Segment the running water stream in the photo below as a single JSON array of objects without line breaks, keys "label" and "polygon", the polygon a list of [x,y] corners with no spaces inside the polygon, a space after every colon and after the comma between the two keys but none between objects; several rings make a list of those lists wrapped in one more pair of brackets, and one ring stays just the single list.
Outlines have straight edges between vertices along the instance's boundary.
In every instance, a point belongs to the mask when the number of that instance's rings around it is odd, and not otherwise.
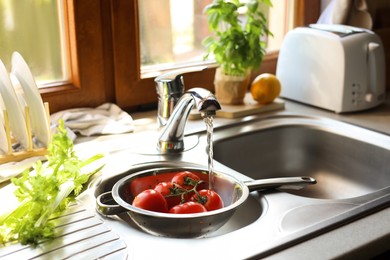
[{"label": "running water stream", "polygon": [[209,188],[211,191],[214,185],[214,180],[213,161],[213,116],[210,115],[206,117],[205,116],[204,121],[206,125],[207,133],[207,138],[208,158],[208,164],[209,182]]}]

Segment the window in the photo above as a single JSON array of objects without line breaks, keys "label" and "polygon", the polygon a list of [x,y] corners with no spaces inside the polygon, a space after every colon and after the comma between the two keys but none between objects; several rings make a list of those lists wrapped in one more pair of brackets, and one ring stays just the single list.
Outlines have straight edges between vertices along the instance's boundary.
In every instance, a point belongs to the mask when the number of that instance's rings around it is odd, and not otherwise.
[{"label": "window", "polygon": [[21,53],[28,63],[39,85],[55,81],[62,81],[67,80],[67,68],[64,45],[63,16],[63,12],[59,9],[61,5],[60,1],[39,1],[21,0],[17,1],[7,0],[0,0],[0,57],[10,71],[11,54],[15,51]]},{"label": "window", "polygon": [[[138,11],[145,2],[152,1],[157,3],[169,0],[51,0],[30,1],[24,0],[30,4],[44,4],[51,5],[51,8],[63,11],[53,15],[57,22],[49,25],[37,25],[40,30],[49,26],[57,26],[59,17],[65,22],[59,27],[63,30],[63,34],[58,34],[55,41],[63,43],[55,46],[66,48],[61,57],[68,62],[62,62],[60,67],[57,59],[57,66],[63,70],[59,73],[56,72],[37,80],[51,83],[44,84],[51,87],[42,88],[41,91],[44,101],[49,102],[51,112],[74,107],[97,106],[105,102],[115,102],[124,109],[134,111],[148,104],[156,104],[156,94],[153,80],[154,76],[147,77],[141,71],[141,64],[145,59],[141,54],[140,22],[142,14]],[[294,3],[294,25],[299,25],[315,22],[319,14],[320,0],[278,0],[273,2]],[[210,68],[200,73],[192,73],[186,76],[186,88],[201,86],[213,90],[214,69]],[[275,71],[277,55],[277,50],[266,57],[260,71]],[[5,14],[3,6],[15,5],[23,1],[5,0],[0,0],[0,13]],[[187,48],[175,48],[175,52],[178,56],[185,57]],[[181,39],[173,38],[173,41],[191,41],[191,37],[200,35],[196,32],[191,32],[192,36]],[[200,5],[198,10],[194,7],[192,13],[197,14],[204,8]],[[191,0],[170,0],[181,4]],[[0,24],[1,30],[10,25]],[[1,59],[4,51],[0,49]],[[195,0],[194,2],[205,2],[202,0]],[[1,21],[5,21],[5,17],[0,17]],[[183,29],[176,26],[175,30]],[[30,47],[36,48],[32,43]],[[35,39],[30,37],[30,42]],[[194,21],[198,21],[194,15]]]},{"label": "window", "polygon": [[199,11],[200,7],[197,6],[203,1],[183,0],[148,0],[144,1],[139,1],[139,16],[141,63],[141,71],[151,71],[157,67],[179,66],[194,61],[201,61],[203,53],[201,48],[200,39],[197,35],[201,34],[200,30],[204,29],[203,22],[204,18]]},{"label": "window", "polygon": [[[214,0],[145,0],[139,2],[139,22],[140,34],[141,68],[141,77],[149,77],[156,70],[172,69],[176,67],[196,65],[203,62],[204,50],[202,45],[202,41],[209,33],[207,17],[204,13],[204,8]],[[279,0],[273,2],[272,8],[262,3],[261,8],[268,21],[268,27],[273,34],[273,37],[266,37],[267,51],[277,51],[280,47],[283,37],[288,30],[292,29],[294,20],[294,0]]]},{"label": "window", "polygon": [[[66,49],[65,55],[68,61],[68,80],[65,82],[57,82],[50,84],[50,87],[41,89],[41,91],[44,101],[48,102],[50,107],[50,111],[54,112],[65,109],[77,107],[95,107],[106,102],[115,102],[114,91],[112,53],[111,49],[112,43],[111,37],[110,2],[105,0],[64,0],[60,1],[64,22],[64,37]],[[54,2],[59,0],[40,0]]]},{"label": "window", "polygon": [[[116,90],[115,96],[117,104],[122,107],[132,109],[136,109],[137,106],[149,103],[156,103],[156,94],[153,80],[154,74],[143,75],[141,69],[141,64],[142,60],[140,54],[142,50],[140,32],[143,28],[139,26],[138,21],[142,23],[141,18],[142,14],[138,11],[140,7],[145,1],[134,1],[118,0],[112,2],[113,39],[114,67],[114,75]],[[301,25],[316,21],[319,15],[320,5],[320,0],[294,0],[294,11],[293,26]],[[185,80],[187,88],[195,87],[199,86],[213,90],[214,69],[210,68],[202,72],[187,74]],[[275,73],[277,57],[277,52],[273,52],[266,57],[261,68],[257,73],[266,71]],[[286,20],[285,16],[279,17],[283,22],[283,27]],[[291,0],[284,1],[278,0],[272,2],[281,2],[289,3]],[[133,14],[134,14],[134,20],[128,18]],[[153,44],[158,45],[159,41],[155,40]],[[171,13],[161,11],[159,16],[164,13]],[[163,0],[148,0],[157,2]]]}]

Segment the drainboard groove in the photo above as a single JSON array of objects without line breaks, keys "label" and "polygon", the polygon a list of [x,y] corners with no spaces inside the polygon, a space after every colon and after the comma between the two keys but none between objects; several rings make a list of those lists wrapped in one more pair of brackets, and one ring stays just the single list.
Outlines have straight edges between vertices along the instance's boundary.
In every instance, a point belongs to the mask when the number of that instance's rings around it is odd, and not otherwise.
[{"label": "drainboard groove", "polygon": [[63,217],[66,216],[79,213],[80,212],[81,212],[86,210],[78,205],[80,204],[74,203],[73,203],[68,206],[68,207],[64,212],[59,214],[54,213],[51,217],[50,220],[58,219]]},{"label": "drainboard groove", "polygon": [[127,251],[125,247],[124,249],[114,252],[108,255],[103,256],[102,258],[104,258],[106,260],[117,260],[121,259],[126,260],[130,258],[131,260],[131,256],[129,256]]},{"label": "drainboard groove", "polygon": [[[67,259],[71,257],[76,257],[79,259],[93,259],[98,258],[98,252],[91,249],[102,250],[105,248],[106,244],[114,242],[120,238],[111,232],[93,235],[83,239],[67,245],[50,252],[31,258],[32,259],[39,257],[39,259]],[[79,253],[85,256],[78,258]],[[108,253],[106,251],[103,255]],[[89,252],[89,250],[93,250]],[[117,250],[116,248],[113,249]]]},{"label": "drainboard groove", "polygon": [[[80,259],[79,254],[83,256],[81,259],[95,259],[121,251],[126,251],[126,245],[109,227],[105,225],[103,221],[95,215],[78,206],[65,213],[65,216],[60,216],[50,220],[57,225],[55,231],[55,237],[51,240],[43,241],[36,246],[28,245],[22,245],[19,243],[10,244],[2,248],[1,247],[0,258],[5,259],[32,259],[36,258],[45,259],[62,259],[70,257],[76,257]],[[121,255],[127,255],[127,252],[122,252]]]},{"label": "drainboard groove", "polygon": [[63,226],[68,225],[81,221],[95,217],[95,215],[87,211],[82,211],[75,214],[69,215],[51,220],[48,220],[52,223],[58,228]]},{"label": "drainboard groove", "polygon": [[64,236],[75,232],[83,230],[99,225],[103,224],[103,223],[100,219],[94,218],[90,218],[92,219],[88,219],[78,222],[56,228],[55,233],[56,233],[56,237]]},{"label": "drainboard groove", "polygon": [[[102,225],[98,225],[100,226],[90,229],[80,231],[82,232],[77,232],[71,233],[67,235],[43,242],[36,247],[30,246],[19,251],[8,255],[13,259],[32,259],[38,257],[42,257],[47,254],[57,250],[64,250],[64,248],[69,247],[76,243],[85,244],[83,243],[79,243],[89,238],[95,236],[111,231],[108,228]],[[55,258],[59,259],[58,257]]]},{"label": "drainboard groove", "polygon": [[111,243],[107,242],[92,248],[85,251],[69,257],[68,259],[97,259],[101,258],[108,259],[108,258],[117,260],[120,259],[125,259],[127,258],[126,245],[123,241],[119,240],[114,240],[116,241],[110,241]]}]

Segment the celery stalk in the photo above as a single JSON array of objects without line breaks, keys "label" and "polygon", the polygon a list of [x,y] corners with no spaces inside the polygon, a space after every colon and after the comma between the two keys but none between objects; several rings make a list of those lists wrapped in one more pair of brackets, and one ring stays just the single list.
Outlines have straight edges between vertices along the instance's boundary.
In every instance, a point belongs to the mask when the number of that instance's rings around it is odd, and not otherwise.
[{"label": "celery stalk", "polygon": [[59,125],[57,131],[53,136],[48,148],[49,153],[47,157],[48,162],[44,164],[40,161],[35,162],[33,171],[27,169],[22,176],[11,180],[16,187],[15,196],[19,199],[20,204],[12,210],[3,214],[0,218],[0,243],[5,243],[16,240],[23,244],[36,244],[43,240],[52,238],[54,234],[54,227],[48,221],[51,216],[55,213],[62,213],[66,208],[69,201],[73,199],[83,190],[84,186],[92,175],[101,170],[104,166],[100,166],[88,172],[84,173],[82,168],[104,157],[100,153],[82,161],[75,154],[72,140],[68,137],[63,121],[59,121]]}]

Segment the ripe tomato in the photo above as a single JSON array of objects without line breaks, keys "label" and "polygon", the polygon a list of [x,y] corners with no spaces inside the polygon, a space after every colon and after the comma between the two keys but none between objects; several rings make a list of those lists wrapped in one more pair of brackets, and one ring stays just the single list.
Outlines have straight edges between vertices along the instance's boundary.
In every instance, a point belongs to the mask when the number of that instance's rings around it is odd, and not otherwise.
[{"label": "ripe tomato", "polygon": [[132,205],[136,207],[151,211],[167,213],[168,211],[168,206],[167,202],[162,194],[157,191],[153,189],[147,189],[138,194],[134,199]]},{"label": "ripe tomato", "polygon": [[199,195],[201,196],[198,196],[198,194],[194,194],[189,200],[194,201],[200,203],[205,206],[205,208],[209,211],[210,211],[222,208],[224,206],[221,198],[218,193],[212,190],[205,189],[198,191]]},{"label": "ripe tomato", "polygon": [[201,189],[202,186],[203,188],[203,182],[200,178],[199,176],[194,173],[187,171],[177,173],[171,180],[174,184],[175,183],[188,190],[193,189],[193,188],[198,182],[197,190]]},{"label": "ripe tomato", "polygon": [[205,207],[201,204],[197,202],[190,201],[182,204],[177,205],[173,207],[169,210],[169,213],[180,214],[198,213],[205,212],[207,211]]},{"label": "ripe tomato", "polygon": [[173,173],[170,173],[166,174],[162,174],[146,176],[136,178],[131,182],[129,187],[130,189],[130,193],[134,196],[136,196],[143,191],[147,189],[153,189],[158,183],[166,181],[170,181],[174,175]]},{"label": "ripe tomato", "polygon": [[172,208],[172,207],[181,203],[181,202],[185,202],[185,194],[183,194],[185,190],[179,185],[175,183],[169,182],[160,182],[160,183],[156,185],[154,189],[162,194],[166,200],[168,204],[168,208]]}]

